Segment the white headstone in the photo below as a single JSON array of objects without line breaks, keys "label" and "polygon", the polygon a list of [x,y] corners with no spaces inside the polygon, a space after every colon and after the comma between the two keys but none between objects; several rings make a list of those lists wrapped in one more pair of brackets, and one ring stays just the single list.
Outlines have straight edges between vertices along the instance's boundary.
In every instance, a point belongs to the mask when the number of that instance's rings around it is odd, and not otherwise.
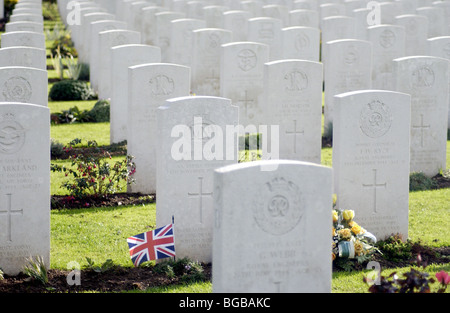
[{"label": "white headstone", "polygon": [[[428,55],[448,59],[450,62],[450,36],[441,36],[443,37],[439,37],[429,38],[427,42],[428,42]],[[448,125],[448,129],[450,129],[450,93],[449,95],[449,112]]]},{"label": "white headstone", "polygon": [[[315,164],[297,161],[275,160],[243,163],[220,168],[214,172],[214,187],[215,195],[214,204],[215,212],[212,285],[214,293],[274,293],[331,292],[332,263],[330,255],[331,237],[328,233],[331,224],[332,170]],[[272,167],[276,170],[265,171],[264,167]]]},{"label": "white headstone", "polygon": [[22,31],[27,31],[32,32],[43,33],[44,31],[44,27],[43,23],[24,21],[20,21],[18,22],[14,22],[6,23],[5,26],[5,32]]},{"label": "white headstone", "polygon": [[99,68],[100,60],[101,56],[99,50],[99,33],[105,31],[109,30],[126,29],[128,25],[124,22],[115,20],[102,20],[100,21],[92,22],[90,31],[89,60],[90,78],[91,88],[98,91]]},{"label": "white headstone", "polygon": [[[158,145],[156,149],[157,153],[157,192],[156,225],[166,225],[174,219],[174,230],[176,238],[175,249],[178,258],[188,257],[193,260],[209,263],[212,261],[212,236],[214,220],[213,201],[214,194],[213,181],[213,170],[226,165],[237,163],[237,140],[236,131],[229,139],[228,127],[235,128],[238,124],[238,107],[231,105],[231,100],[215,97],[194,96],[167,100],[165,105],[158,108]],[[234,140],[231,144],[228,139]]]},{"label": "white headstone", "polygon": [[17,46],[33,47],[43,49],[45,49],[45,35],[42,33],[23,31],[15,31],[13,32],[3,33],[1,37],[1,48]]},{"label": "white headstone", "polygon": [[441,170],[446,168],[446,155],[447,137],[449,89],[449,60],[430,56],[413,56],[394,60],[394,69],[396,88],[397,91],[407,93],[411,95],[411,164],[410,168],[411,172],[421,172],[430,177],[440,173]]},{"label": "white headstone", "polygon": [[391,24],[389,25],[395,24],[395,17],[401,14],[402,14],[401,7],[401,5],[395,2],[384,1],[384,2],[379,3],[380,15],[380,23],[383,24]]},{"label": "white headstone", "polygon": [[197,56],[193,52],[193,31],[197,29],[205,28],[207,23],[203,20],[187,18],[172,20],[170,26],[171,30],[170,41],[170,46],[168,50],[168,62],[188,66],[192,66],[192,59]]},{"label": "white headstone", "polygon": [[160,6],[154,6],[156,5],[150,6],[150,5],[141,9],[142,17],[141,33],[142,35],[142,43],[149,45],[156,45],[157,41],[157,26],[156,21],[155,14],[159,12],[167,11],[168,9],[164,7]]},{"label": "white headstone", "polygon": [[318,11],[319,7],[319,2],[316,0],[295,0],[292,8],[293,10],[298,9],[302,9]]},{"label": "white headstone", "polygon": [[128,93],[128,98],[127,149],[129,154],[135,157],[136,171],[134,175],[136,183],[129,186],[129,192],[140,192],[146,194],[156,193],[156,140],[157,130],[156,125],[157,121],[156,116],[156,111],[158,107],[164,104],[166,100],[171,98],[189,96],[190,88],[190,69],[184,66],[173,64],[153,63],[151,64],[143,64],[129,67],[128,78],[129,82]]},{"label": "white headstone", "polygon": [[192,46],[193,48],[191,68],[192,72],[192,79],[191,83],[192,87],[192,92],[197,95],[212,96],[220,96],[220,66],[221,46],[232,41],[232,32],[224,29],[210,28],[204,28],[193,31],[192,41],[193,40]]},{"label": "white headstone", "polygon": [[0,102],[18,102],[34,104],[44,106],[48,106],[48,80],[47,71],[35,68],[13,66],[8,67],[0,67]]},{"label": "white headstone", "polygon": [[232,31],[233,37],[233,41],[239,42],[240,41],[247,41],[248,37],[248,20],[253,17],[252,13],[248,11],[236,10],[234,11],[227,11],[223,13],[223,28]]},{"label": "white headstone", "polygon": [[47,71],[46,58],[46,51],[43,49],[28,47],[16,46],[18,47],[0,48],[0,67],[16,66],[37,68],[43,70]]},{"label": "white headstone", "polygon": [[[322,101],[323,67],[321,63],[302,60],[283,60],[265,63],[264,86],[264,98],[265,102],[264,109],[266,125],[279,125],[279,159],[305,161],[320,164],[321,159],[322,115]],[[270,136],[268,146],[272,146]]]},{"label": "white headstone", "polygon": [[286,5],[276,4],[267,4],[262,7],[262,10],[263,16],[268,17],[274,18],[278,19],[282,21],[282,27],[286,27],[290,26],[289,23],[289,9]]},{"label": "white headstone", "polygon": [[83,14],[81,22],[82,22],[80,34],[80,39],[77,47],[78,57],[79,62],[84,63],[89,63],[90,57],[90,49],[91,49],[88,45],[92,42],[90,37],[91,33],[92,23],[97,21],[106,20],[114,20],[115,16],[113,14],[102,12],[96,12],[92,13]]},{"label": "white headstone", "polygon": [[410,152],[409,147],[410,125],[410,95],[389,91],[365,90],[341,94],[336,96],[333,120],[333,155],[334,185],[337,198],[337,206],[341,209],[354,210],[358,220],[358,224],[369,231],[381,240],[393,234],[401,234],[404,239],[408,238],[409,161]]},{"label": "white headstone", "polygon": [[420,7],[416,9],[416,14],[426,16],[428,19],[428,38],[436,37],[446,35],[446,29],[447,29],[445,21],[445,11],[440,8],[436,7]]},{"label": "white headstone", "polygon": [[319,6],[320,22],[323,26],[323,19],[328,17],[341,16],[345,16],[346,14],[346,9],[344,4],[342,3],[324,3]]},{"label": "white headstone", "polygon": [[282,28],[282,59],[300,59],[305,60],[314,61],[318,62],[320,58],[320,29],[311,27],[293,26],[293,27]]},{"label": "white headstone", "polygon": [[34,22],[43,23],[43,15],[27,13],[23,13],[25,14],[15,14],[10,16],[10,22],[29,21]]},{"label": "white headstone", "polygon": [[111,47],[129,44],[141,44],[141,36],[140,32],[124,30],[111,30],[109,31],[104,31],[99,33],[99,51],[98,84],[98,95],[99,99],[106,99],[111,97]]},{"label": "white headstone", "polygon": [[355,39],[356,29],[355,31],[356,26],[354,18],[345,16],[333,16],[322,19],[322,41],[323,45],[329,41],[344,39]]},{"label": "white headstone", "polygon": [[162,62],[168,62],[169,60],[171,31],[170,25],[172,20],[180,19],[185,17],[185,13],[181,12],[176,12],[167,11],[155,13],[156,31],[156,38],[155,45],[161,47],[161,52]]},{"label": "white headstone", "polygon": [[290,22],[290,26],[301,26],[319,28],[320,26],[319,19],[319,15],[318,11],[302,9],[296,9],[298,10],[293,10],[289,12]]},{"label": "white headstone", "polygon": [[32,104],[1,102],[0,107],[0,243],[0,267],[6,275],[18,275],[27,263],[27,259],[31,257],[42,257],[46,267],[50,268],[50,113],[48,108]]},{"label": "white headstone", "polygon": [[150,63],[157,63],[161,62],[161,51],[159,47],[138,44],[116,46],[111,48],[111,89],[110,112],[110,143],[118,143],[127,139],[128,91],[128,67],[136,65]]},{"label": "white headstone", "polygon": [[250,11],[254,17],[261,17],[262,15],[262,10],[263,2],[256,0],[250,0],[246,1],[242,1],[241,4],[241,9],[245,11]]},{"label": "white headstone", "polygon": [[371,87],[372,63],[372,46],[370,42],[358,40],[337,40],[326,43],[330,58],[324,62],[325,101],[324,104],[324,134],[330,134],[333,121],[333,108],[334,96],[341,93],[372,88]]},{"label": "white headstone", "polygon": [[204,14],[203,7],[207,6],[208,5],[208,1],[198,0],[200,1],[192,0],[194,1],[189,1],[186,3],[186,7],[187,17],[197,19],[202,19],[204,18]]},{"label": "white headstone", "polygon": [[400,6],[400,13],[403,14],[415,14],[418,5],[418,1],[416,0],[396,0],[396,1]]},{"label": "white headstone", "polygon": [[265,44],[250,42],[242,42],[240,43],[231,43],[222,45],[220,63],[220,96],[226,98],[231,99],[233,103],[239,107],[239,122],[244,126],[253,125],[257,127],[261,124],[262,111],[261,104],[261,96],[263,89],[264,64],[269,61],[269,47]]},{"label": "white headstone", "polygon": [[373,14],[372,9],[368,8],[361,8],[353,11],[353,14],[351,15],[355,20],[355,39],[363,40],[367,40],[367,27],[372,26],[372,21],[368,20],[368,16],[370,16]]},{"label": "white headstone", "polygon": [[396,17],[396,24],[405,27],[405,56],[424,55],[427,53],[426,46],[426,42],[428,35],[428,19],[426,16],[409,14],[411,15],[400,15]]},{"label": "white headstone", "polygon": [[203,18],[206,22],[206,27],[211,28],[222,28],[223,26],[223,13],[230,10],[230,8],[222,5],[208,5],[203,7]]},{"label": "white headstone", "polygon": [[248,24],[248,41],[261,43],[265,44],[269,46],[269,54],[270,60],[279,60],[282,54],[281,47],[281,31],[283,27],[281,20],[269,17],[257,17],[249,19]]},{"label": "white headstone", "polygon": [[405,56],[405,29],[403,26],[389,25],[379,25],[373,26],[367,28],[368,39],[372,44],[373,65],[372,68],[372,89],[393,90],[393,79],[392,75],[393,69],[392,59],[399,58]]}]

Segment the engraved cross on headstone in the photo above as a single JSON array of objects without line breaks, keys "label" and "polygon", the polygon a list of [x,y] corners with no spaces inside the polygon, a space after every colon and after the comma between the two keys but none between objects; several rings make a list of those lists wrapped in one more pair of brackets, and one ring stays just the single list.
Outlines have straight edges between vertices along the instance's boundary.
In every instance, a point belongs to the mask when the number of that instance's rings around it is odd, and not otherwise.
[{"label": "engraved cross on headstone", "polygon": [[297,135],[300,134],[304,134],[304,131],[299,131],[297,128],[297,120],[294,120],[294,129],[295,130],[291,131],[286,130],[286,135],[293,135],[294,137],[294,153],[297,153]]},{"label": "engraved cross on headstone", "polygon": [[199,207],[200,219],[200,223],[203,223],[203,197],[210,196],[208,197],[212,197],[213,193],[212,192],[208,193],[204,193],[203,190],[203,177],[198,177],[199,183],[199,192],[197,193],[188,193],[189,198],[190,197],[199,198]]},{"label": "engraved cross on headstone", "polygon": [[363,184],[361,185],[365,188],[373,188],[374,194],[374,203],[373,207],[374,213],[377,213],[377,188],[382,188],[380,187],[386,188],[387,184],[386,182],[384,183],[377,183],[377,169],[373,169],[374,177],[373,183],[371,184]]},{"label": "engraved cross on headstone", "polygon": [[248,91],[246,89],[245,91],[245,95],[244,99],[238,100],[238,102],[243,104],[245,111],[246,116],[251,118],[254,116],[250,116],[249,113],[249,106],[252,106],[254,104],[254,100],[253,99],[249,99],[248,95]]},{"label": "engraved cross on headstone", "polygon": [[12,241],[11,228],[11,223],[12,223],[11,219],[12,215],[19,215],[19,214],[23,215],[23,210],[21,209],[16,210],[12,210],[12,199],[11,201],[12,194],[6,194],[7,198],[7,209],[5,210],[0,211],[0,215],[7,214],[6,231],[7,235],[7,239],[10,243]]},{"label": "engraved cross on headstone", "polygon": [[419,129],[421,133],[421,147],[423,147],[424,141],[424,130],[430,128],[430,125],[424,125],[423,116],[423,114],[421,114],[421,121],[420,125],[416,126],[412,125],[413,129]]}]

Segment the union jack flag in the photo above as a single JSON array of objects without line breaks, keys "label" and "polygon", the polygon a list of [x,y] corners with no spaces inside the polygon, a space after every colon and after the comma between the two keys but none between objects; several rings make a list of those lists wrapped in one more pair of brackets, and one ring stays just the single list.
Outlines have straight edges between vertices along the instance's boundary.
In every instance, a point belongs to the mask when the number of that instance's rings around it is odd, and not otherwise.
[{"label": "union jack flag", "polygon": [[136,267],[142,263],[147,261],[170,257],[174,257],[175,255],[173,224],[170,224],[163,227],[127,238],[131,259]]}]

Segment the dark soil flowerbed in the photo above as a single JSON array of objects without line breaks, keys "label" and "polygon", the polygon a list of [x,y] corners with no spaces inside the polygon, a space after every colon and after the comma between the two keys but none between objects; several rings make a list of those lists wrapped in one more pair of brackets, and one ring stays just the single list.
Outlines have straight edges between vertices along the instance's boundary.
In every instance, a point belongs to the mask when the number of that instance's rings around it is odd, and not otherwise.
[{"label": "dark soil flowerbed", "polygon": [[[159,273],[155,271],[150,267],[125,268],[117,266],[104,272],[98,273],[90,269],[81,271],[81,285],[68,285],[67,280],[70,271],[57,270],[53,269],[48,271],[49,281],[47,285],[40,284],[39,282],[31,280],[28,276],[21,274],[17,276],[11,277],[5,275],[5,279],[0,280],[0,293],[74,293],[86,291],[107,292],[115,292],[135,290],[144,290],[151,287],[160,287],[183,284],[181,277],[170,277],[163,273]],[[386,260],[379,255],[375,257],[375,261],[379,262],[382,269],[413,266],[417,264],[417,257],[419,253],[422,260],[422,265],[431,264],[440,264],[449,263],[450,259],[450,247],[432,248],[414,244],[413,249],[413,257],[409,260],[394,263]],[[211,274],[212,268],[211,264],[202,264],[204,276],[206,280],[211,280]],[[360,269],[365,269],[364,263]]]},{"label": "dark soil flowerbed", "polygon": [[131,205],[139,205],[151,203],[155,203],[155,195],[146,195],[139,193],[118,193],[101,196],[86,196],[81,198],[77,198],[72,196],[62,195],[64,196],[56,195],[51,196],[51,209],[75,209],[95,207],[113,207]]},{"label": "dark soil flowerbed", "polygon": [[[50,293],[54,292],[61,293],[74,293],[86,291],[107,292],[116,292],[134,290],[144,290],[150,287],[160,287],[181,284],[183,280],[179,277],[170,277],[163,273],[157,273],[150,267],[146,267],[126,268],[118,266],[104,272],[98,273],[92,270],[81,270],[80,281],[81,285],[68,285],[67,278],[71,271],[65,271],[52,269],[48,271],[49,282],[45,285],[33,280],[30,280],[28,276],[22,274],[12,277],[5,276],[5,279],[0,280],[0,293]],[[205,279],[211,280],[211,264],[202,264],[204,272]]]}]

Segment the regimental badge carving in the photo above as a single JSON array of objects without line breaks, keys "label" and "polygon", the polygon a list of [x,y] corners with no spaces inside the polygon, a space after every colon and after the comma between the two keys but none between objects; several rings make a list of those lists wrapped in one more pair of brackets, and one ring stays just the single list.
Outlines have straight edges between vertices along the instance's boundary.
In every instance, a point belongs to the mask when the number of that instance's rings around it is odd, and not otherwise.
[{"label": "regimental badge carving", "polygon": [[0,153],[11,154],[19,151],[22,147],[25,141],[25,129],[15,120],[15,116],[11,113],[8,113],[1,117],[0,122]]},{"label": "regimental badge carving", "polygon": [[300,92],[304,90],[308,87],[308,76],[302,71],[298,70],[294,70],[284,75],[284,79],[286,82],[286,90],[290,92]]},{"label": "regimental badge carving", "polygon": [[171,78],[165,75],[157,75],[152,78],[149,80],[151,95],[157,98],[163,98],[169,96],[174,92],[175,84],[174,80]]},{"label": "regimental badge carving", "polygon": [[308,36],[306,34],[302,33],[298,35],[297,35],[295,39],[295,48],[298,52],[302,51],[310,46],[310,40]]},{"label": "regimental badge carving", "polygon": [[215,33],[211,33],[208,37],[206,48],[206,52],[207,52],[210,54],[216,53],[219,48],[220,50],[221,45],[221,39],[219,34]]},{"label": "regimental badge carving", "polygon": [[258,226],[265,232],[275,235],[282,235],[291,231],[300,221],[303,215],[303,211],[301,207],[301,195],[298,186],[291,181],[281,177],[277,177],[263,185],[261,193],[255,198],[253,208],[253,216]]},{"label": "regimental badge carving", "polygon": [[352,65],[357,63],[359,59],[359,55],[358,52],[354,46],[349,46],[351,47],[348,47],[344,57],[344,63],[348,65]]},{"label": "regimental badge carving", "polygon": [[255,52],[249,49],[244,49],[239,52],[237,56],[238,60],[238,67],[242,70],[246,72],[251,70],[251,69],[255,68],[257,61],[257,57]]},{"label": "regimental badge carving", "polygon": [[435,79],[435,75],[433,70],[429,67],[425,65],[426,66],[421,66],[414,70],[411,76],[412,82],[412,86],[417,88],[421,88],[430,87],[434,85]]},{"label": "regimental badge carving", "polygon": [[389,30],[384,30],[381,34],[379,38],[380,45],[384,48],[389,48],[393,46],[395,44],[396,40],[396,34]]},{"label": "regimental badge carving", "polygon": [[373,138],[377,138],[382,136],[387,133],[391,126],[392,122],[392,115],[388,106],[382,102],[378,100],[374,100],[365,106],[362,111],[360,117],[360,127],[363,133],[369,137]]},{"label": "regimental badge carving", "polygon": [[4,84],[2,93],[4,98],[6,101],[21,102],[28,103],[31,98],[32,94],[32,88],[30,84],[27,79],[22,77],[16,76],[8,79]]},{"label": "regimental badge carving", "polygon": [[193,123],[190,125],[192,140],[200,140],[204,142],[210,140],[212,136],[211,135],[210,131],[212,126],[213,128],[215,124],[209,120],[209,116],[206,114],[196,114]]}]

